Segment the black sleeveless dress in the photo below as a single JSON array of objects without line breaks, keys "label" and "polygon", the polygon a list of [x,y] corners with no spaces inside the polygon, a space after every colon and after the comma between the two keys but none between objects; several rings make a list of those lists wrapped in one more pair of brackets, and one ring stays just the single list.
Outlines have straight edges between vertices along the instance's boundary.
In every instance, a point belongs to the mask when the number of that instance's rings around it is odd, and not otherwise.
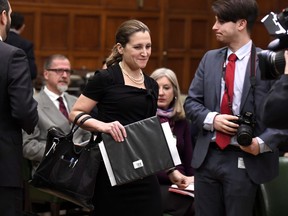
[{"label": "black sleeveless dress", "polygon": [[[124,79],[119,65],[116,64],[105,70],[96,71],[95,75],[89,80],[82,94],[98,102],[97,107],[98,113],[96,118],[101,121],[108,122],[117,120],[124,125],[131,123],[156,115],[158,92],[158,85],[156,81],[144,74],[145,80],[144,82],[146,89],[141,89],[124,85]],[[118,186],[111,186],[104,164],[101,164],[97,179],[94,197],[95,211],[90,215],[105,216],[112,216],[116,215],[131,216],[158,216],[162,215],[161,209],[161,196],[159,184],[156,176],[151,176],[126,184]]]}]

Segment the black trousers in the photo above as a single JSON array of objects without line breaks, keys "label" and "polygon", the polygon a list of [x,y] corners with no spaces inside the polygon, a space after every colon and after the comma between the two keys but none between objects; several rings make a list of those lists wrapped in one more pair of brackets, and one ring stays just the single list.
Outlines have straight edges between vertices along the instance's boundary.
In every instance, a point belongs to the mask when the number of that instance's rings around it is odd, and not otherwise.
[{"label": "black trousers", "polygon": [[244,163],[242,159],[245,153],[238,148],[232,146],[225,150],[221,150],[211,143],[211,145],[203,165],[198,169],[195,170],[195,208],[196,216],[252,216],[255,199],[257,191],[258,185],[251,181],[246,171]]},{"label": "black trousers", "polygon": [[23,216],[23,193],[22,188],[10,187],[0,187],[0,215],[3,216]]}]

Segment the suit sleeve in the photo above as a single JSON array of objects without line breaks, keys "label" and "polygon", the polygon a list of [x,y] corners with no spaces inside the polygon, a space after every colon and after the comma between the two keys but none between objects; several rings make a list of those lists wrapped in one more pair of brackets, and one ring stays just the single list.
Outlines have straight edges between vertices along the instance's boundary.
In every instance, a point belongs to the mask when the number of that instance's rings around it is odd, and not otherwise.
[{"label": "suit sleeve", "polygon": [[38,126],[36,126],[34,131],[30,134],[27,134],[27,133],[23,131],[22,136],[23,134],[23,154],[24,158],[34,161],[41,161],[42,158],[44,154],[46,145],[46,140],[39,140],[40,132],[40,130]]},{"label": "suit sleeve", "polygon": [[33,97],[33,93],[32,80],[31,82],[29,67],[26,55],[21,49],[17,49],[13,54],[10,59],[8,78],[8,92],[10,99],[10,104],[12,116],[16,121],[15,123],[19,124],[21,128],[29,134],[33,132],[34,128],[36,125],[38,120],[37,103]]},{"label": "suit sleeve", "polygon": [[[212,74],[208,68],[207,64],[207,60],[209,63],[209,57],[208,53],[206,53],[200,62],[200,63],[196,71],[195,76],[191,83],[188,91],[188,95],[185,100],[184,105],[185,112],[187,117],[192,120],[192,123],[198,128],[202,129],[204,121],[209,112],[214,111],[214,110],[209,109],[207,106],[207,100],[213,101],[210,96],[208,100],[205,95],[209,94],[204,92],[211,91],[212,87],[211,86],[209,90],[207,89],[209,88],[205,89],[207,84],[210,84],[210,81],[205,74]],[[213,81],[216,82],[214,78],[213,77]],[[215,65],[213,65],[213,66],[215,70]]]}]

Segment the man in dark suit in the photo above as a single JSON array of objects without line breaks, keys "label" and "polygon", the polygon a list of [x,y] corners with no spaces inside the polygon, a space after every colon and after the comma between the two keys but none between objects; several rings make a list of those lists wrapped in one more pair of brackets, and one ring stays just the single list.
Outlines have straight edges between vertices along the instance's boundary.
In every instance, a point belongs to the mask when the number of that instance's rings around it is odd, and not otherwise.
[{"label": "man in dark suit", "polygon": [[269,93],[268,97],[266,99],[264,106],[263,118],[264,122],[267,127],[271,127],[283,129],[287,129],[288,127],[288,111],[287,113],[288,107],[288,51],[287,49],[284,53],[285,61],[285,65],[284,74],[282,75],[281,76],[279,80],[277,80]]},{"label": "man in dark suit", "polygon": [[[67,57],[57,54],[48,57],[45,61],[44,66],[43,76],[45,80],[45,85],[38,94],[37,92],[34,97],[38,103],[39,120],[34,132],[31,134],[23,133],[23,151],[24,157],[32,161],[33,167],[32,173],[34,172],[43,157],[46,145],[47,133],[48,129],[55,126],[61,129],[63,133],[68,134],[71,128],[71,125],[68,119],[59,109],[60,103],[58,99],[61,95],[67,113],[69,113],[77,98],[76,96],[67,93],[66,91],[70,82],[70,76],[72,71],[70,62]],[[89,139],[91,135],[91,133],[80,128],[75,133],[73,137],[75,143],[80,143]]]},{"label": "man in dark suit", "polygon": [[22,129],[28,133],[32,133],[38,120],[37,103],[33,98],[33,90],[27,58],[23,50],[7,44],[2,41],[6,39],[9,30],[11,19],[10,15],[12,10],[8,0],[0,0],[0,86],[0,177],[0,216],[18,216],[22,215],[22,194],[22,163],[23,159],[22,152]]},{"label": "man in dark suit", "polygon": [[37,76],[37,67],[35,61],[34,50],[34,46],[32,42],[22,37],[21,34],[24,31],[25,27],[24,16],[21,14],[16,12],[12,12],[11,15],[11,25],[9,33],[5,42],[16,47],[23,49],[27,56],[29,64],[31,76],[31,79],[34,80]]},{"label": "man in dark suit", "polygon": [[[285,61],[285,65],[284,74],[280,76],[279,80],[276,81],[269,92],[264,104],[263,118],[264,124],[268,127],[276,128],[281,129],[288,129],[288,111],[287,113],[288,107],[288,51],[287,49],[284,53]],[[288,157],[288,141],[283,143],[279,146],[279,156],[283,156]]]},{"label": "man in dark suit", "polygon": [[[256,54],[258,50],[253,44],[250,35],[258,13],[258,6],[255,0],[217,0],[212,3],[212,8],[215,14],[216,21],[212,28],[215,32],[217,40],[224,43],[227,47],[209,51],[205,54],[200,63],[189,89],[188,96],[185,101],[185,107],[186,115],[198,126],[199,130],[191,165],[195,168],[195,208],[196,216],[252,216],[256,193],[259,184],[269,181],[278,175],[278,144],[287,138],[287,131],[283,131],[266,128],[261,120],[261,112],[263,108],[263,102],[272,84],[270,81],[261,80],[258,64],[258,59]],[[227,95],[229,82],[224,79],[227,72],[228,56],[233,53],[236,55],[235,77],[233,82],[232,95],[228,97],[227,107],[229,111],[227,115],[220,112],[223,95]],[[249,126],[249,130],[244,130],[252,139],[240,146],[235,132],[240,132],[241,125]],[[236,115],[245,116],[246,112],[254,114],[249,124],[241,123]],[[228,136],[228,147],[219,147],[224,141],[218,141],[219,134]],[[251,124],[256,120],[255,126]]]}]

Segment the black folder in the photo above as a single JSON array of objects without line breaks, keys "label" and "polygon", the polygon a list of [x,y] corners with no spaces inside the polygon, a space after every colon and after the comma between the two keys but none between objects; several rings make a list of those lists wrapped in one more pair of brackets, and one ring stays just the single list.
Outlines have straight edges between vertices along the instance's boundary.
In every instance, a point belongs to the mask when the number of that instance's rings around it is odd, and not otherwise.
[{"label": "black folder", "polygon": [[124,184],[156,173],[163,170],[166,170],[180,164],[180,160],[176,146],[176,142],[173,136],[168,122],[161,124],[157,116],[155,116],[130,124],[125,126],[127,136],[123,142],[115,142],[113,138],[108,134],[102,134],[103,141],[99,145],[108,175],[112,186]]}]

